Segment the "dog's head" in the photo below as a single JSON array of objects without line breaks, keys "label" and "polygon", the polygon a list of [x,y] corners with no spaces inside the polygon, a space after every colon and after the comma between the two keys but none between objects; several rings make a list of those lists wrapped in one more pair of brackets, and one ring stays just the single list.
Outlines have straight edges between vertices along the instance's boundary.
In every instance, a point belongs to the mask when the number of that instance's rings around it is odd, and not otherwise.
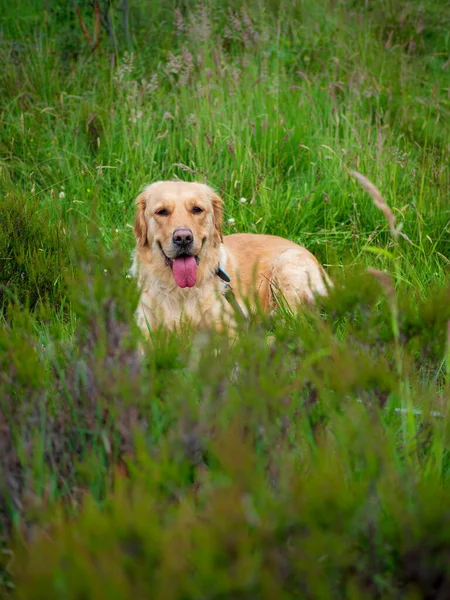
[{"label": "dog's head", "polygon": [[139,252],[151,254],[152,261],[171,268],[175,281],[179,287],[193,287],[197,281],[197,268],[212,250],[218,250],[222,237],[221,229],[222,223],[222,201],[210,187],[204,184],[178,181],[160,181],[146,187],[136,200],[137,209],[134,230]]}]

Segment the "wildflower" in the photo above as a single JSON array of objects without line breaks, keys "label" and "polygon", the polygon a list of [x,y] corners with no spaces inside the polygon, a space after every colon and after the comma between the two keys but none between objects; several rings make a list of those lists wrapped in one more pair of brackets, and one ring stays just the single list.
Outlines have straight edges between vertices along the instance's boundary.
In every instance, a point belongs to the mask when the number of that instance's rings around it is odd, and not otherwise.
[{"label": "wildflower", "polygon": [[[237,34],[242,34],[242,26],[238,13],[234,13],[231,7],[229,9],[229,17],[231,25],[232,30]],[[237,36],[240,37],[239,35]]]},{"label": "wildflower", "polygon": [[245,32],[245,37],[253,42],[256,42],[258,38],[258,32],[254,29],[251,17],[243,7],[241,10],[241,21],[243,28],[243,35]]},{"label": "wildflower", "polygon": [[240,199],[240,204],[246,204],[247,200],[246,198],[242,197]]},{"label": "wildflower", "polygon": [[143,112],[141,111],[136,111],[133,107],[131,110],[131,115],[129,119],[130,122],[136,123],[138,119],[139,119],[143,116]]},{"label": "wildflower", "polygon": [[181,12],[179,8],[176,8],[174,12],[174,19],[177,35],[178,35],[182,34],[185,28],[183,18]]},{"label": "wildflower", "polygon": [[182,52],[182,71],[179,78],[178,83],[179,86],[187,85],[189,83],[190,75],[194,65],[194,60],[192,55],[186,47],[183,47]]},{"label": "wildflower", "polygon": [[206,42],[211,39],[211,22],[207,7],[204,2],[200,2],[196,11],[191,14],[188,28],[189,36],[193,42]]},{"label": "wildflower", "polygon": [[142,85],[145,89],[148,94],[151,94],[157,90],[159,86],[158,77],[157,73],[154,73],[151,78],[150,82],[148,84],[143,78],[142,82]]},{"label": "wildflower", "polygon": [[196,125],[196,119],[194,114],[192,113],[187,117],[186,122],[186,124],[187,126]]},{"label": "wildflower", "polygon": [[66,198],[65,197],[65,195],[64,191],[61,191],[59,194],[59,198],[62,199]]},{"label": "wildflower", "polygon": [[181,57],[173,54],[174,53],[169,52],[168,55],[168,59],[169,59],[167,64],[166,67],[167,72],[172,73],[176,75],[178,75],[182,69],[182,64]]},{"label": "wildflower", "polygon": [[135,57],[133,53],[129,54],[128,52],[125,52],[123,57],[122,62],[118,67],[116,73],[114,77],[114,82],[121,84],[133,70],[133,65]]},{"label": "wildflower", "polygon": [[235,223],[235,219],[233,218],[229,218],[227,222],[228,222],[229,225],[233,226]]},{"label": "wildflower", "polygon": [[236,89],[238,88],[239,79],[240,75],[240,70],[238,69],[234,69],[232,73],[232,75]]}]

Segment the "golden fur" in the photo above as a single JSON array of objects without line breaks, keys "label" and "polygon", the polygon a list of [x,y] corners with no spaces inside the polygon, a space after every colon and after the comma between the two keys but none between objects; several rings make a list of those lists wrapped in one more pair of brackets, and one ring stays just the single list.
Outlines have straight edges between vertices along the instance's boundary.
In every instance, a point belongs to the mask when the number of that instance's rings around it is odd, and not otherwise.
[{"label": "golden fur", "polygon": [[[315,293],[326,295],[330,280],[314,256],[306,249],[288,240],[275,236],[252,234],[235,234],[222,237],[222,201],[210,187],[204,184],[178,181],[160,181],[146,187],[136,200],[137,209],[134,229],[137,244],[131,273],[138,279],[141,294],[136,314],[139,326],[144,332],[162,325],[175,329],[185,320],[195,327],[222,327],[224,323],[234,324],[234,311],[224,297],[225,283],[216,275],[218,264],[227,272],[239,303],[244,308],[246,299],[251,309],[258,303],[263,310],[270,312],[275,306],[277,289],[293,310],[300,303],[313,301]],[[192,230],[193,238],[189,253],[198,257],[196,284],[192,287],[178,287],[170,263],[177,251],[172,238],[174,231],[181,228]]]}]

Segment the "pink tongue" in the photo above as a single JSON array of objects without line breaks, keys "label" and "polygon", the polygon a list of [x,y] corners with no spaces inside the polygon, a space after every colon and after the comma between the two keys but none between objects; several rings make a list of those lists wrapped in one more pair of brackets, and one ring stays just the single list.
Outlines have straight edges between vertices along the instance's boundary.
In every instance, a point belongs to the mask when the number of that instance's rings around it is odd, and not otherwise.
[{"label": "pink tongue", "polygon": [[197,276],[197,265],[195,257],[192,256],[188,257],[181,257],[173,259],[173,265],[172,267],[175,280],[178,286],[182,288],[188,287],[192,287],[195,285]]}]

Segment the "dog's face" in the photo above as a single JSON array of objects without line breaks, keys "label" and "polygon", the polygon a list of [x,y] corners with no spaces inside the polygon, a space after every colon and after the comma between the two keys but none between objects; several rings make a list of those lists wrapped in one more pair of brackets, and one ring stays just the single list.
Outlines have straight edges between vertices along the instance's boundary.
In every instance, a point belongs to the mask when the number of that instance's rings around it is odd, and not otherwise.
[{"label": "dog's face", "polygon": [[136,199],[137,211],[134,230],[138,246],[141,252],[146,250],[152,254],[152,262],[161,263],[167,268],[171,268],[173,277],[179,287],[193,287],[197,281],[197,268],[207,256],[211,249],[218,248],[222,237],[221,231],[222,219],[222,202],[212,189],[204,184],[175,181],[161,181],[148,186]]}]

